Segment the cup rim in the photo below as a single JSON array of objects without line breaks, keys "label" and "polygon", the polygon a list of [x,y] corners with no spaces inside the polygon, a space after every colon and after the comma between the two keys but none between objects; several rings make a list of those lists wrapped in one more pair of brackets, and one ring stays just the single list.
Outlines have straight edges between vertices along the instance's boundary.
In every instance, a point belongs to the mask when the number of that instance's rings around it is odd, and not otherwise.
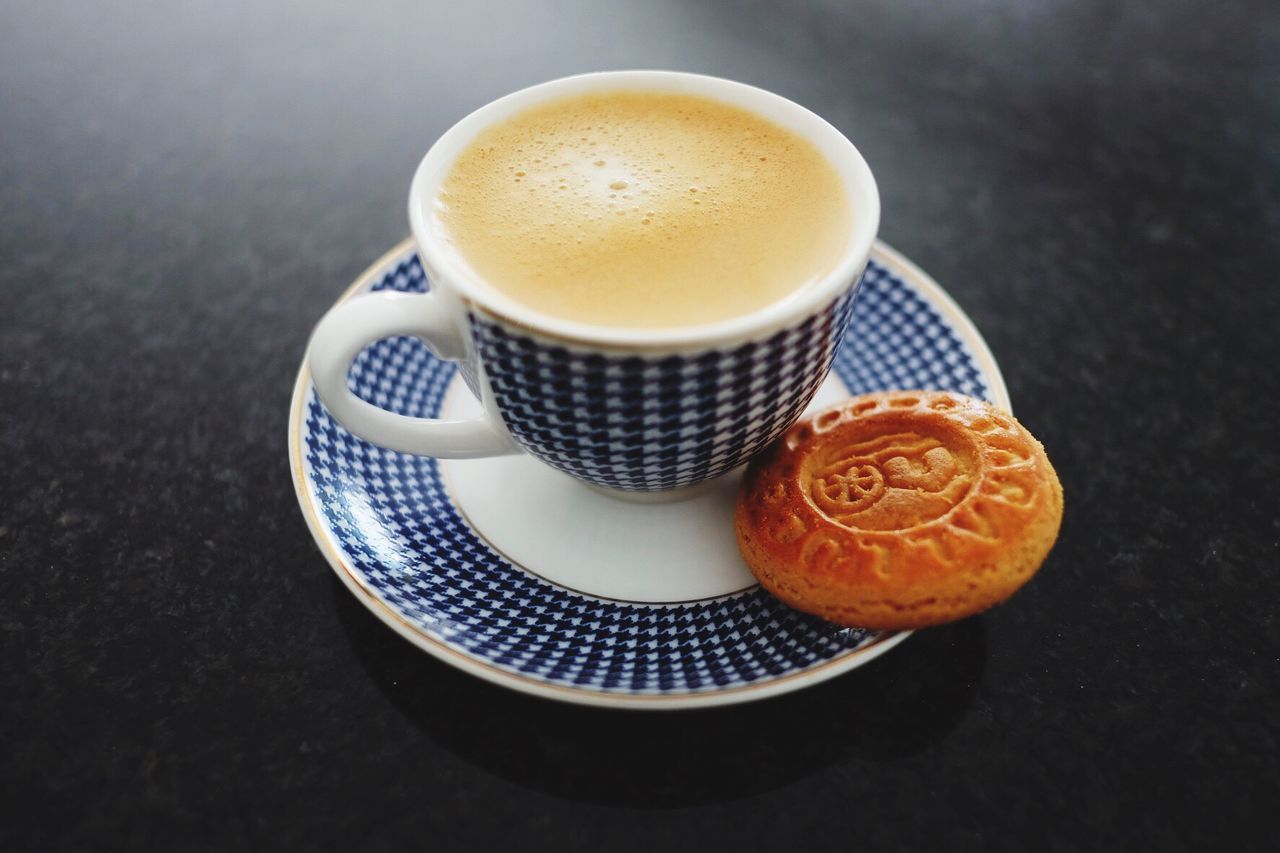
[{"label": "cup rim", "polygon": [[[452,289],[467,303],[501,319],[540,334],[581,344],[642,349],[712,345],[757,338],[777,329],[788,327],[819,311],[857,281],[864,268],[879,226],[880,202],[876,181],[859,151],[838,129],[808,109],[768,90],[722,78],[683,72],[652,70],[627,70],[588,73],[559,78],[522,89],[486,104],[457,122],[432,145],[415,170],[408,201],[410,225],[420,250],[421,261],[432,281]],[[818,147],[841,176],[852,211],[853,226],[841,258],[827,274],[793,294],[746,315],[699,325],[635,329],[583,323],[556,317],[516,301],[485,281],[433,225],[432,204],[445,175],[466,146],[487,127],[547,100],[597,92],[632,89],[699,95],[748,109],[803,136]]]}]

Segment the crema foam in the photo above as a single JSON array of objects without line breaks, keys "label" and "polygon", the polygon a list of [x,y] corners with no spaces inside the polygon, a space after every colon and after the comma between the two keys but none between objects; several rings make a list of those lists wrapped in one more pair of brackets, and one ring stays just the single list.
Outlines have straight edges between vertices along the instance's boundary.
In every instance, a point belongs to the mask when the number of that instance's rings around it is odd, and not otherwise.
[{"label": "crema foam", "polygon": [[832,270],[848,244],[853,213],[837,169],[807,139],[750,111],[705,97],[654,92],[619,91],[563,98],[526,110],[482,132],[453,163],[434,202],[437,226],[475,272],[491,286],[526,306],[562,319],[609,327],[654,328],[701,325],[749,314],[788,297]]}]

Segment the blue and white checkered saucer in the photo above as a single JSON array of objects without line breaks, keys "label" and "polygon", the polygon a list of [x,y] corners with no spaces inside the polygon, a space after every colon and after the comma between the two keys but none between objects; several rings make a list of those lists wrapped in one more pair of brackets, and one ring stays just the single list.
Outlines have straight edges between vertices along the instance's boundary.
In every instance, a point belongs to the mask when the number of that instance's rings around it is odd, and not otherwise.
[{"label": "blue and white checkered saucer", "polygon": [[[316,397],[305,363],[295,386],[290,424],[290,457],[298,500],[318,545],[342,581],[376,615],[408,640],[445,662],[495,683],[545,697],[586,704],[661,709],[742,702],[798,689],[862,665],[905,639],[907,633],[842,629],[790,609],[760,590],[738,556],[732,528],[733,474],[697,498],[679,504],[637,505],[602,496],[527,456],[449,462],[392,452],[356,438],[332,420]],[[815,406],[876,389],[940,389],[982,397],[1009,409],[1007,391],[991,353],[971,322],[939,286],[898,253],[877,243],[856,300],[848,332]],[[385,408],[420,417],[461,417],[475,404],[453,364],[437,360],[416,338],[392,338],[367,348],[352,367],[352,389]],[[371,266],[342,297],[380,288],[420,292],[428,287],[412,241],[405,241]]]}]

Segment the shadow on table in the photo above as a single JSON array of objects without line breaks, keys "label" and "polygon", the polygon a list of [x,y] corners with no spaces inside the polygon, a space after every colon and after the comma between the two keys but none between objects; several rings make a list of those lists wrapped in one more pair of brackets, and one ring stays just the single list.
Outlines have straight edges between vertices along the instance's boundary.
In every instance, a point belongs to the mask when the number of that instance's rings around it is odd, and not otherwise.
[{"label": "shadow on table", "polygon": [[985,632],[980,617],[917,634],[886,655],[849,674],[796,693],[738,706],[671,712],[614,711],[570,705],[532,697],[489,684],[438,662],[389,631],[335,579],[334,590],[338,612],[358,659],[393,705],[428,737],[471,764],[514,783],[563,798],[632,807],[677,807],[733,799],[778,788],[833,764],[854,760],[885,762],[919,752],[946,736],[971,706],[985,665]]}]

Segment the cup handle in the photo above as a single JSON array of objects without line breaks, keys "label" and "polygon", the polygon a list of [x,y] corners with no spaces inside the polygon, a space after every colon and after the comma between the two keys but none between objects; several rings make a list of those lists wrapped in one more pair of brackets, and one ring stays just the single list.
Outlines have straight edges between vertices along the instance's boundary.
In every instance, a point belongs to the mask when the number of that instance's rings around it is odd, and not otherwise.
[{"label": "cup handle", "polygon": [[455,361],[465,356],[465,342],[436,294],[410,294],[386,291],[355,297],[332,308],[318,324],[309,343],[307,359],[318,396],[337,421],[354,434],[376,444],[396,451],[442,458],[474,458],[511,454],[518,450],[492,410],[468,420],[447,420],[411,417],[390,412],[357,397],[347,386],[349,368],[355,358],[367,345],[387,337],[406,335],[421,338],[438,357]]}]

